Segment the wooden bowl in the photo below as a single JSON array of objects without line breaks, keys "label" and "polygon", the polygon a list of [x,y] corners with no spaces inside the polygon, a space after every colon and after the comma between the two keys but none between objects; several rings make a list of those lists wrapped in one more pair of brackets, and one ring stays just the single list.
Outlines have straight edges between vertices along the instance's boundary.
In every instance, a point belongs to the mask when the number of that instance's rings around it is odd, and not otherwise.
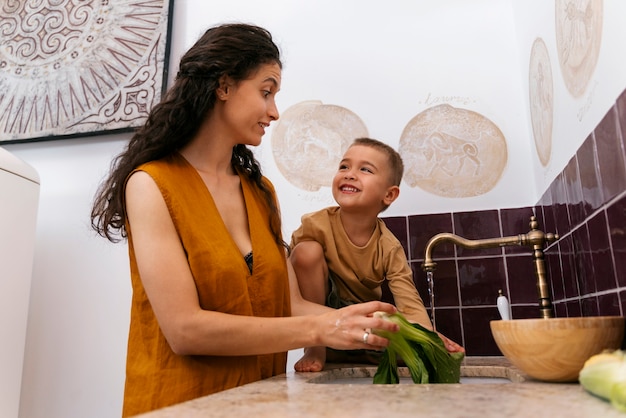
[{"label": "wooden bowl", "polygon": [[621,347],[624,334],[625,318],[617,316],[604,316],[600,317],[584,317],[537,319],[495,320],[490,322],[491,331],[498,347],[503,354],[512,364],[531,377],[539,380],[551,382],[573,382],[578,380],[579,373],[588,358],[607,349],[615,350]]}]

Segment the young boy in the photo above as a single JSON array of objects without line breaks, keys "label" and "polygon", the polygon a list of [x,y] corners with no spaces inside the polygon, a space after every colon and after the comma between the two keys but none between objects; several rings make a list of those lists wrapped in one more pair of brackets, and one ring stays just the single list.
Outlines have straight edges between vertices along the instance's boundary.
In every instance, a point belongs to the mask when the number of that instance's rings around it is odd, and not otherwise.
[{"label": "young boy", "polygon": [[[418,323],[428,329],[434,329],[422,301],[413,283],[411,269],[401,244],[378,216],[397,199],[404,168],[400,155],[388,145],[375,139],[359,138],[352,143],[344,155],[332,183],[333,196],[338,205],[302,216],[302,225],[292,234],[290,259],[295,270],[302,295],[305,299],[335,308],[339,308],[350,304],[382,299],[382,283],[387,280],[397,308],[410,322]],[[304,355],[295,365],[296,371],[320,371],[326,362],[326,347],[307,347]],[[441,336],[449,352],[464,351],[459,345]],[[363,337],[366,343],[368,332]]]}]

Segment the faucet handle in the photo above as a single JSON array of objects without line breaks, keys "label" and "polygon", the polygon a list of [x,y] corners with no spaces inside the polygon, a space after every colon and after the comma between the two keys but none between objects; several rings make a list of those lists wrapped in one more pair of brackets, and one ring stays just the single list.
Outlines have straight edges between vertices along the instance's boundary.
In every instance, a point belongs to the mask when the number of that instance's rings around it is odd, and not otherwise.
[{"label": "faucet handle", "polygon": [[545,233],[545,239],[546,243],[552,243],[558,240],[559,238],[558,234],[552,233]]},{"label": "faucet handle", "polygon": [[528,245],[540,245],[549,244],[554,242],[559,239],[558,235],[554,233],[545,233],[539,229],[537,218],[531,215],[529,225],[531,230],[524,237]]}]

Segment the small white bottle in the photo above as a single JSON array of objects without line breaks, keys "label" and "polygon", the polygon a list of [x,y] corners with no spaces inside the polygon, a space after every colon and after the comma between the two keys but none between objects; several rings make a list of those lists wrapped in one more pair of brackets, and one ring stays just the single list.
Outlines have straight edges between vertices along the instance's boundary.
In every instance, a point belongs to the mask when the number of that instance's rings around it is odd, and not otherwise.
[{"label": "small white bottle", "polygon": [[497,307],[499,312],[502,319],[503,320],[510,320],[511,318],[511,312],[510,305],[508,300],[503,294],[501,288],[498,292],[497,303]]}]

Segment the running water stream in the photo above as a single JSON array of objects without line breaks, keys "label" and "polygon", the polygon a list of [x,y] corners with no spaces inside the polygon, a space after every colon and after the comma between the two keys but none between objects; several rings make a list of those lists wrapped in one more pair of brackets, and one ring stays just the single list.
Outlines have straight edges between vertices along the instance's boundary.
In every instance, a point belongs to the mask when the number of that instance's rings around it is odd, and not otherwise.
[{"label": "running water stream", "polygon": [[434,287],[433,272],[431,271],[427,271],[427,276],[428,292],[430,303],[431,319],[433,327],[433,330],[436,331],[435,316],[434,293]]}]

